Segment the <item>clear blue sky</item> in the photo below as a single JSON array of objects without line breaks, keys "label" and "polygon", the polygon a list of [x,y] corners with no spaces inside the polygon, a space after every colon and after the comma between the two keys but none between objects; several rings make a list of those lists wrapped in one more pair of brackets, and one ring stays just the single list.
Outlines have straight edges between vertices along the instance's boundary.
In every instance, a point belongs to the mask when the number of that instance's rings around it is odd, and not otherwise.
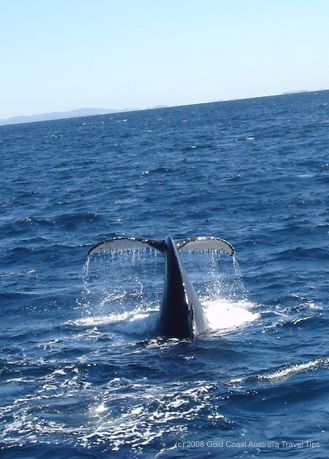
[{"label": "clear blue sky", "polygon": [[57,111],[63,111],[85,107],[116,108],[140,108],[159,105],[175,105],[260,96],[296,90],[329,89],[329,0],[0,0],[0,119],[12,116]]}]

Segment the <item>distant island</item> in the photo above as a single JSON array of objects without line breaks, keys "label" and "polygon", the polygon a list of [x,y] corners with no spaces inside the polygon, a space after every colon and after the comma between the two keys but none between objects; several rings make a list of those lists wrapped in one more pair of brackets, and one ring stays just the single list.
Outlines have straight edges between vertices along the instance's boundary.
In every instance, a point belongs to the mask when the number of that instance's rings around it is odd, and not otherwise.
[{"label": "distant island", "polygon": [[109,114],[131,112],[129,111],[146,110],[168,108],[168,105],[157,105],[159,106],[149,107],[142,109],[131,108],[115,109],[93,108],[83,108],[70,111],[60,112],[53,112],[41,114],[28,115],[24,116],[18,116],[12,117],[5,119],[0,120],[0,126],[3,125],[29,123],[35,122],[56,120],[81,117],[86,117],[98,115],[102,115]]},{"label": "distant island", "polygon": [[29,123],[33,122],[55,120],[71,118],[80,117],[86,117],[90,116],[130,111],[132,110],[126,109],[119,110],[113,109],[87,108],[83,108],[65,112],[54,112],[41,114],[22,116],[17,116],[6,119],[0,120],[0,125],[16,124],[23,123]]}]

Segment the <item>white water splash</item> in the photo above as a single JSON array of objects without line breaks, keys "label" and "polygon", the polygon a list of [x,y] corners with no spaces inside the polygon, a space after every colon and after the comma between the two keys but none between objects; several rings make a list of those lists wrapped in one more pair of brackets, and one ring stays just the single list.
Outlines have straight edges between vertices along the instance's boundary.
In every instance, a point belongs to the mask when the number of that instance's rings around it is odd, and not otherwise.
[{"label": "white water splash", "polygon": [[119,323],[128,319],[131,314],[131,312],[127,311],[128,312],[118,313],[113,313],[108,315],[100,316],[93,316],[87,317],[73,321],[67,322],[70,324],[81,326],[91,327],[95,326],[113,324]]},{"label": "white water splash", "polygon": [[256,305],[246,300],[238,300],[236,301],[224,299],[215,299],[203,303],[206,316],[211,330],[214,331],[229,331],[258,319],[260,315],[250,310]]},{"label": "white water splash", "polygon": [[123,334],[132,335],[146,335],[150,333],[155,333],[157,328],[158,308],[148,308],[146,309],[140,309],[133,311],[127,311],[120,313],[112,313],[107,315],[97,316],[90,316],[69,322],[73,325],[87,327],[113,326],[115,331]]},{"label": "white water splash", "polygon": [[[70,322],[71,324],[85,327],[104,326],[108,325],[115,326],[115,331],[125,334],[134,334],[143,335],[151,333],[156,333],[159,307],[150,307],[146,309],[140,309],[133,311],[127,311],[120,313],[112,313],[107,315],[97,316],[90,316]],[[236,301],[221,299],[203,301],[204,311],[209,325],[210,331],[227,332],[247,324],[259,318],[259,314],[249,310],[255,306],[250,302],[244,300]]]}]

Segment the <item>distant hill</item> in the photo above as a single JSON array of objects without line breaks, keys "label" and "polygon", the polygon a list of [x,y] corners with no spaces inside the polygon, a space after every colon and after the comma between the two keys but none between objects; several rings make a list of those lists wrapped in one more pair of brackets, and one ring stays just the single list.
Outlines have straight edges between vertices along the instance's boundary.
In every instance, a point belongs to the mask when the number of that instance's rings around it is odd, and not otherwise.
[{"label": "distant hill", "polygon": [[129,110],[102,109],[98,108],[83,108],[79,109],[65,112],[55,112],[40,114],[24,116],[17,116],[2,120],[0,120],[0,125],[14,124],[35,122],[39,121],[56,120],[69,118],[80,117],[85,117],[89,116],[105,114],[122,112],[129,111]]}]

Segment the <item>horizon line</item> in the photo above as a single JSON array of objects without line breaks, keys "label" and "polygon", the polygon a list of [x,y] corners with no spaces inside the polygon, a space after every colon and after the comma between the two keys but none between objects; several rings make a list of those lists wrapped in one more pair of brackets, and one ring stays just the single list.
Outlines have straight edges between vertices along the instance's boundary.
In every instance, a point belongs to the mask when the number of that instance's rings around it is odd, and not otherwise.
[{"label": "horizon line", "polygon": [[[5,126],[19,124],[26,124],[56,121],[80,118],[86,118],[113,114],[128,113],[160,109],[167,109],[181,107],[185,107],[209,104],[214,103],[223,103],[237,101],[284,96],[285,95],[291,95],[305,93],[313,93],[325,91],[328,91],[329,89],[313,89],[309,90],[292,90],[274,94],[270,94],[258,96],[238,97],[238,98],[214,100],[210,101],[172,105],[159,104],[151,107],[137,108],[108,109],[100,108],[85,107],[64,111],[58,111],[30,114],[32,115],[15,115],[8,118],[0,119],[0,127]],[[74,112],[82,112],[87,110],[96,111],[101,113],[83,114],[74,116]],[[38,117],[42,117],[45,116],[49,116],[49,118],[38,120],[32,120],[28,121],[28,118]],[[63,115],[59,118],[51,118],[52,115]],[[66,113],[69,116],[65,116]]]}]

